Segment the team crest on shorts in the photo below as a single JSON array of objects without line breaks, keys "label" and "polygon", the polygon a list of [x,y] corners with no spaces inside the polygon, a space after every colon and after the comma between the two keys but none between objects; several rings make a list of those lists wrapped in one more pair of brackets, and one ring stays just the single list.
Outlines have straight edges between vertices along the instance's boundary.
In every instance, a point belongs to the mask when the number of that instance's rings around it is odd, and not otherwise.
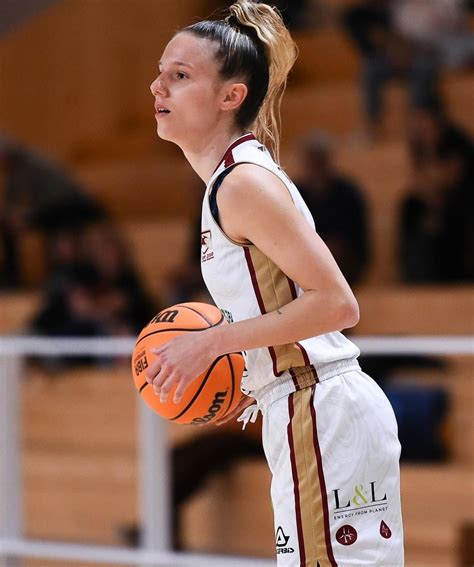
[{"label": "team crest on shorts", "polygon": [[214,254],[212,248],[212,235],[210,230],[206,230],[201,232],[201,263],[205,262],[214,258]]},{"label": "team crest on shorts", "polygon": [[354,544],[357,540],[358,535],[356,530],[353,526],[349,525],[343,525],[336,533],[336,539],[341,545],[348,546]]}]

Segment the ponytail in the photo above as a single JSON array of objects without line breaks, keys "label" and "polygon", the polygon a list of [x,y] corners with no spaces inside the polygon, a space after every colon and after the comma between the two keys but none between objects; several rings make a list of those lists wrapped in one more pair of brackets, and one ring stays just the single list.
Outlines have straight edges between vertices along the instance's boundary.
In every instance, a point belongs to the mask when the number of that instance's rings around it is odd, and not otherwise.
[{"label": "ponytail", "polygon": [[288,74],[296,59],[298,52],[297,47],[277,10],[266,4],[257,3],[250,0],[238,0],[229,7],[229,16],[223,21],[201,21],[182,30],[216,42],[218,46],[216,56],[221,65],[219,72],[224,79],[242,77],[248,88],[248,94],[236,114],[237,125],[243,129],[252,128],[257,138],[266,145],[278,163],[281,128],[281,102],[286,86]]}]

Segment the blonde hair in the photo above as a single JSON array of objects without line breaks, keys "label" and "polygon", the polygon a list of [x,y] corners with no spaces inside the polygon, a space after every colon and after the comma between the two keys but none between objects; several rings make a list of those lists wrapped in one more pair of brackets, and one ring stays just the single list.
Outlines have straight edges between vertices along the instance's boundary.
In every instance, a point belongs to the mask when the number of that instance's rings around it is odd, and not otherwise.
[{"label": "blonde hair", "polygon": [[187,27],[183,31],[188,31],[218,43],[216,57],[221,64],[220,73],[224,78],[242,77],[247,85],[249,92],[236,115],[236,123],[243,128],[252,128],[257,138],[266,145],[278,163],[281,131],[281,101],[286,88],[288,75],[298,55],[298,50],[278,11],[269,5],[248,0],[238,0],[229,7],[229,16],[223,21],[202,21]]}]

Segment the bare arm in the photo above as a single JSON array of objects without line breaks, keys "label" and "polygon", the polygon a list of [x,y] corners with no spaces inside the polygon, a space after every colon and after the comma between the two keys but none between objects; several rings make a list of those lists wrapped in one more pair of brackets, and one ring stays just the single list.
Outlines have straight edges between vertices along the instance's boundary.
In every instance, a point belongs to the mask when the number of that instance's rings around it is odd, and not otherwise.
[{"label": "bare arm", "polygon": [[[215,327],[198,333],[186,334],[172,339],[152,350],[158,356],[147,372],[147,379],[153,386],[155,392],[163,402],[175,386],[174,401],[179,402],[188,384],[207,368],[216,357],[226,353],[290,343],[306,338],[353,326],[358,322],[358,306],[350,288],[325,244],[295,207],[291,198],[283,183],[270,172],[253,165],[241,165],[228,176],[219,190],[218,199],[222,228],[232,238],[240,242],[253,243],[290,278],[299,284],[304,291],[302,295],[276,311],[232,324]],[[244,401],[241,409],[250,402]]]},{"label": "bare arm", "polygon": [[325,244],[296,208],[284,184],[272,173],[257,166],[244,164],[236,168],[226,179],[219,190],[218,203],[222,228],[231,238],[240,242],[251,242],[275,263],[289,278],[298,283],[305,293],[276,311],[228,326],[214,328],[206,332],[212,335],[216,355],[237,351],[290,343],[306,338],[350,327],[357,323],[359,316],[357,302],[349,286]]}]

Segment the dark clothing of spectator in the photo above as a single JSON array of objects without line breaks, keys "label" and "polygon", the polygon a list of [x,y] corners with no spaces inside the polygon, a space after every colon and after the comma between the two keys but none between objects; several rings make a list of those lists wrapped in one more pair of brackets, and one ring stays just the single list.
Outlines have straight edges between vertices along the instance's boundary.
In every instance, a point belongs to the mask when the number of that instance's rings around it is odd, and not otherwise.
[{"label": "dark clothing of spectator", "polygon": [[376,39],[381,34],[386,34],[391,31],[392,25],[390,13],[383,4],[379,5],[371,3],[359,5],[349,8],[343,15],[343,23],[347,32],[355,44],[360,53],[367,57],[375,55],[379,53],[380,46]]},{"label": "dark clothing of spectator", "polygon": [[350,180],[340,175],[332,174],[328,180],[323,190],[316,191],[303,182],[298,184],[298,188],[313,216],[318,233],[331,250],[348,282],[352,284],[359,282],[369,262],[370,254],[368,231],[367,209],[359,188]]},{"label": "dark clothing of spectator", "polygon": [[400,239],[399,258],[402,280],[411,283],[452,283],[474,280],[472,261],[469,257],[474,251],[472,244],[472,230],[470,226],[473,208],[472,189],[461,187],[447,196],[445,204],[442,208],[433,210],[428,203],[417,195],[410,195],[402,203],[400,214]]},{"label": "dark clothing of spectator", "polygon": [[45,238],[46,250],[45,262],[48,262],[49,251],[56,234],[61,231],[79,229],[106,216],[104,209],[61,169],[27,150],[4,139],[0,139],[0,181],[2,185],[0,208],[0,245],[3,249],[3,266],[0,266],[0,286],[14,287],[23,285],[22,268],[19,257],[19,239],[26,230],[35,229],[41,232]]},{"label": "dark clothing of spectator", "polygon": [[421,104],[427,99],[438,98],[439,61],[435,53],[427,46],[415,45],[401,36],[395,28],[388,2],[375,2],[369,1],[349,8],[343,13],[342,22],[347,33],[362,57],[363,65],[361,74],[364,109],[370,128],[376,127],[381,118],[382,108],[382,90],[386,83],[393,78],[403,79],[409,86],[411,104]]},{"label": "dark clothing of spectator", "polygon": [[[472,141],[467,133],[461,128],[450,122],[442,122],[439,127],[439,133],[438,138],[430,147],[414,136],[410,141],[410,151],[413,163],[415,167],[419,167],[432,160],[435,160],[443,156],[457,154],[463,161],[467,170],[473,168],[474,150]],[[472,176],[472,173],[467,174]]]},{"label": "dark clothing of spectator", "polygon": [[420,179],[401,204],[399,223],[399,262],[401,278],[406,282],[432,283],[445,283],[466,282],[474,280],[474,225],[471,220],[474,207],[473,176],[474,145],[468,133],[448,120],[442,108],[428,106],[414,109],[411,122],[410,149],[413,164]]}]

